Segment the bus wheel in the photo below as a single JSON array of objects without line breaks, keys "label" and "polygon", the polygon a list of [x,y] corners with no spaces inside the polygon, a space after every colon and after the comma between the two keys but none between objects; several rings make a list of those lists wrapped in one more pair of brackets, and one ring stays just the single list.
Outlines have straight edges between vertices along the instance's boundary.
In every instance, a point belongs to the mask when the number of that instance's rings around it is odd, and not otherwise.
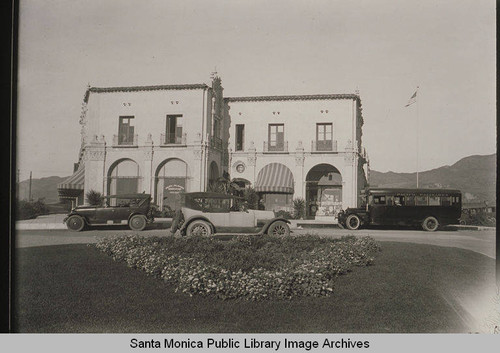
[{"label": "bus wheel", "polygon": [[348,216],[346,220],[346,227],[351,230],[356,230],[360,227],[361,223],[361,222],[360,218],[356,215],[354,214],[352,214]]},{"label": "bus wheel", "polygon": [[426,231],[435,231],[437,230],[439,226],[439,222],[438,221],[435,217],[430,216],[426,218],[425,218],[422,224],[422,228]]}]

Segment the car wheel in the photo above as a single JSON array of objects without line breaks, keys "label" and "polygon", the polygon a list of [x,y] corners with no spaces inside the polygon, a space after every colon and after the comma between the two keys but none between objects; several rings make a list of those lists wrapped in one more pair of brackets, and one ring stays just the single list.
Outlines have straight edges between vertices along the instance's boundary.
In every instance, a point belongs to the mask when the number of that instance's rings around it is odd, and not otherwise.
[{"label": "car wheel", "polygon": [[84,229],[85,225],[85,221],[82,217],[77,215],[72,215],[74,216],[70,216],[66,222],[67,228],[73,231],[80,231]]},{"label": "car wheel", "polygon": [[212,230],[210,225],[208,222],[201,220],[195,220],[188,225],[187,230],[186,232],[187,236],[208,236],[212,235]]},{"label": "car wheel", "polygon": [[283,221],[277,221],[273,223],[272,223],[268,229],[267,234],[271,236],[289,236],[290,234],[290,229],[288,225],[288,224]]},{"label": "car wheel", "polygon": [[430,216],[426,218],[425,218],[423,222],[422,223],[422,228],[426,231],[435,231],[437,230],[439,226],[439,222],[438,221],[435,217]]},{"label": "car wheel", "polygon": [[346,227],[350,230],[358,230],[361,225],[361,221],[359,217],[355,214],[352,214],[348,216],[346,220]]},{"label": "car wheel", "polygon": [[135,215],[131,217],[129,221],[129,228],[135,231],[142,231],[146,226],[147,222],[146,218],[142,215]]}]

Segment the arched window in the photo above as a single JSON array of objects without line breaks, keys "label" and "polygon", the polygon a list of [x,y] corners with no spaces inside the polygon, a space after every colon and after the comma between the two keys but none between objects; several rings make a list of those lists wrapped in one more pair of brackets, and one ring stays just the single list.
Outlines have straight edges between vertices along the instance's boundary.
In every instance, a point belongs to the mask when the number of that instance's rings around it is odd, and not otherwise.
[{"label": "arched window", "polygon": [[141,178],[138,164],[132,160],[126,159],[117,162],[113,164],[109,171],[108,176],[108,195],[119,195],[133,193],[138,193],[140,188],[140,182]]}]

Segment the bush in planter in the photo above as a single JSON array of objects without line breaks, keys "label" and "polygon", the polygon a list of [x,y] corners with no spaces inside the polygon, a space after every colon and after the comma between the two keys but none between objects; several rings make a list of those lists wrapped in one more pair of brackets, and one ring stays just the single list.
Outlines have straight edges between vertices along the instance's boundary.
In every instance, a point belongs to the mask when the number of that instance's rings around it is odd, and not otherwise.
[{"label": "bush in planter", "polygon": [[294,212],[293,214],[295,219],[303,219],[305,215],[305,200],[302,198],[297,198],[293,200],[293,206]]},{"label": "bush in planter", "polygon": [[92,206],[102,206],[103,200],[103,196],[101,193],[94,190],[89,190],[86,194],[86,198],[88,203]]}]

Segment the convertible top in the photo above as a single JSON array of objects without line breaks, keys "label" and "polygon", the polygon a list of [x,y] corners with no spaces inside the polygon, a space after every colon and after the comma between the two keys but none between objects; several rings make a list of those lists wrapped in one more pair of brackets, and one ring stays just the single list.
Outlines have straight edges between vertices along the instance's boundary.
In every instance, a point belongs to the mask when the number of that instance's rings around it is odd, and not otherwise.
[{"label": "convertible top", "polygon": [[213,198],[224,199],[233,198],[240,199],[241,197],[226,194],[211,192],[192,192],[190,193],[184,193],[183,195],[190,198],[208,198],[215,199]]},{"label": "convertible top", "polygon": [[128,194],[112,195],[104,196],[104,198],[109,198],[128,199],[144,199],[149,198],[152,196],[149,194],[141,193],[138,193],[134,194]]}]

